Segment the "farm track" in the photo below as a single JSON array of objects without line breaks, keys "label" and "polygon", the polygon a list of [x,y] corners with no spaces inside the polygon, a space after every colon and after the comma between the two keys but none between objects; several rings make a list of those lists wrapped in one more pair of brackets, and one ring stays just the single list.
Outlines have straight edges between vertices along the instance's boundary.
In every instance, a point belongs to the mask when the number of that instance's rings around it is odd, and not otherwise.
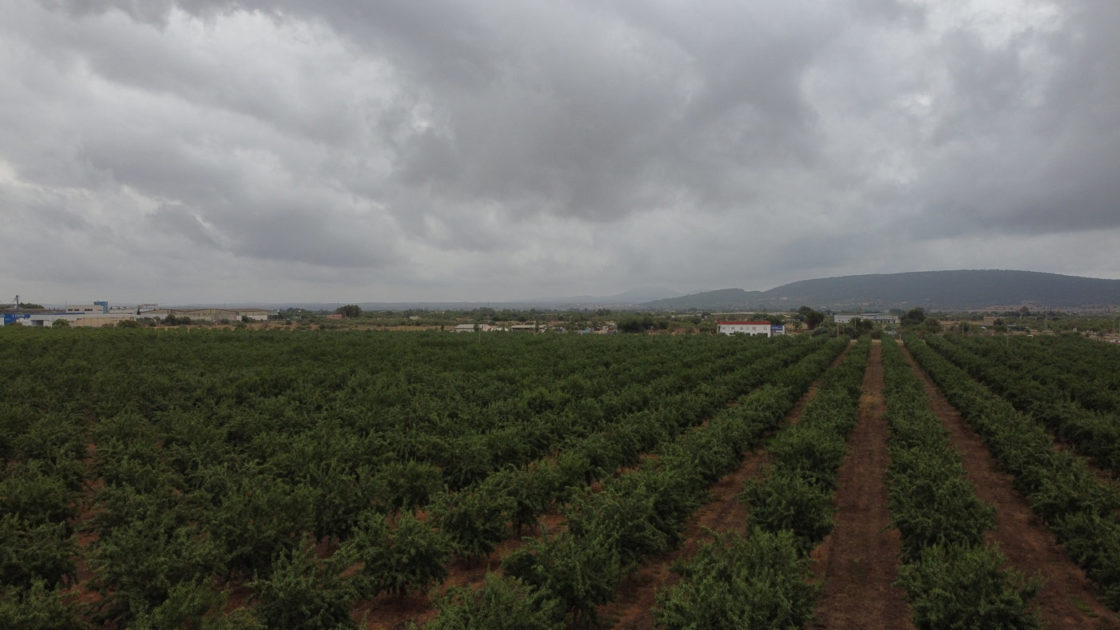
[{"label": "farm track", "polygon": [[835,504],[837,509],[834,529],[812,553],[815,573],[824,583],[810,628],[832,628],[894,629],[913,628],[904,590],[893,583],[898,579],[899,533],[890,524],[885,476],[889,459],[887,445],[889,430],[885,419],[884,385],[881,344],[873,342],[863,382],[858,420],[848,441],[848,452],[838,472]]},{"label": "farm track", "polygon": [[[615,600],[598,608],[599,616],[618,630],[644,630],[654,627],[653,609],[657,592],[676,583],[680,578],[670,570],[674,563],[693,557],[702,543],[711,540],[706,531],[745,533],[748,517],[748,507],[738,500],[747,480],[756,476],[768,462],[764,442],[745,456],[737,469],[719,480],[710,489],[710,500],[695,510],[683,535],[685,541],[678,548],[650,560],[624,579]],[[816,394],[823,373],[807,390],[783,419],[779,428],[796,424],[806,406]],[[848,353],[846,348],[830,365],[826,373],[836,367]]]},{"label": "farm track", "polygon": [[1027,502],[1012,486],[1012,476],[1002,470],[976,433],[966,425],[961,416],[903,346],[904,356],[922,383],[932,408],[950,434],[950,440],[960,454],[966,474],[975,485],[976,495],[985,502],[996,507],[997,527],[986,535],[987,543],[996,543],[1012,567],[1028,576],[1039,576],[1045,581],[1036,598],[1039,615],[1045,627],[1051,630],[1097,628],[1120,628],[1120,617],[1097,601],[1092,585],[1083,572],[1067,555],[1053,533],[1033,515]]},{"label": "farm track", "polygon": [[91,587],[94,574],[89,565],[89,554],[97,538],[97,533],[86,531],[83,526],[93,518],[92,500],[95,491],[104,485],[104,480],[93,476],[93,461],[96,454],[96,446],[92,441],[87,443],[86,455],[82,462],[85,472],[86,481],[81,491],[75,508],[77,516],[72,523],[76,534],[79,552],[75,561],[76,566],[75,581],[70,587],[70,593],[74,594],[78,603],[85,605],[91,605],[101,600],[101,594]]}]

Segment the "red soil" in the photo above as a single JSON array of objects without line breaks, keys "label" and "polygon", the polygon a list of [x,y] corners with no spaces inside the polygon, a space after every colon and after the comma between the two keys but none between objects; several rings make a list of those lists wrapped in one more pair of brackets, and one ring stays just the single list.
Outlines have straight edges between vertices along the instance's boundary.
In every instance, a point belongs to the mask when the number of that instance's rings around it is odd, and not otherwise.
[{"label": "red soil", "polygon": [[996,506],[997,528],[987,535],[988,542],[998,544],[1010,566],[1028,576],[1039,575],[1046,581],[1036,599],[1040,616],[1046,628],[1051,630],[1097,628],[1120,628],[1120,616],[1097,602],[1093,587],[1082,571],[1068,556],[1051,531],[1032,514],[1028,502],[1012,487],[1012,476],[1003,471],[984,445],[980,437],[966,425],[960,415],[906,350],[905,356],[923,383],[932,408],[950,432],[952,442],[961,454],[967,477],[974,483],[977,496],[988,504]]},{"label": "red soil", "polygon": [[825,581],[811,627],[845,629],[852,628],[893,630],[913,627],[903,588],[892,585],[898,579],[899,533],[890,524],[886,489],[884,478],[888,463],[887,439],[889,431],[885,418],[884,386],[880,344],[876,341],[871,350],[869,364],[864,377],[858,420],[848,441],[848,453],[839,471],[837,480],[835,528],[813,552],[814,572]]}]

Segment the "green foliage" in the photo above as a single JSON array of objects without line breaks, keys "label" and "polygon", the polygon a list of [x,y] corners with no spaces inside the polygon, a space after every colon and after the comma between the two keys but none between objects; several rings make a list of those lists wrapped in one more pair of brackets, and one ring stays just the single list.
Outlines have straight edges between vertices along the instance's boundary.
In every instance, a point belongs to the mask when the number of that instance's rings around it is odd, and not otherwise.
[{"label": "green foliage", "polygon": [[969,424],[975,428],[1004,469],[1015,475],[1014,484],[1031,499],[1032,508],[1054,531],[1073,557],[1097,586],[1110,607],[1120,610],[1120,575],[1114,559],[1120,550],[1120,516],[1115,509],[1120,503],[1120,492],[1097,479],[1083,462],[1066,452],[1057,450],[1052,440],[1033,418],[1019,412],[1006,400],[990,392],[949,361],[947,355],[966,363],[967,356],[954,353],[944,341],[932,339],[930,345],[908,337],[906,343],[917,360],[931,375]]},{"label": "green foliage", "polygon": [[1120,610],[1120,563],[1115,559],[1120,558],[1120,526],[1114,518],[1092,512],[1079,512],[1064,515],[1056,522],[1055,527],[1067,541],[1066,549],[1069,554],[1099,585],[1098,593],[1101,601],[1114,610]]},{"label": "green foliage", "polygon": [[60,476],[51,474],[50,466],[44,462],[36,460],[29,460],[22,466],[14,470],[10,476],[0,480],[0,513],[4,513],[17,515],[29,523],[44,523],[65,521],[76,516],[73,506],[76,496],[67,486],[66,480]]},{"label": "green foliage", "polygon": [[68,328],[72,326],[69,321],[65,319],[56,319],[51,324],[52,328]]},{"label": "green foliage", "polygon": [[50,588],[41,580],[34,580],[28,588],[9,586],[0,587],[0,627],[5,628],[25,630],[79,630],[90,627],[79,615],[71,596],[64,594],[59,587]]},{"label": "green foliage", "polygon": [[[839,467],[846,453],[844,435],[835,431],[807,429],[803,427],[794,427],[791,431],[784,432],[771,441],[768,449],[776,469],[789,472],[830,492],[833,488],[835,472]],[[853,415],[849,408],[849,415]]]},{"label": "green foliage", "polygon": [[628,333],[633,333],[644,332],[656,328],[666,328],[668,323],[661,319],[655,319],[651,314],[644,314],[640,315],[630,315],[619,319],[617,325],[619,332]]},{"label": "green foliage", "polygon": [[748,536],[724,535],[713,543],[702,546],[688,563],[678,569],[683,578],[676,586],[658,594],[655,615],[658,627],[672,629],[728,628],[768,630],[802,628],[811,618],[818,587],[810,583],[809,558],[800,552],[792,534],[788,531],[773,533],[754,528]]},{"label": "green foliage", "polygon": [[[116,618],[129,620],[159,609],[176,593],[180,600],[167,605],[159,615],[172,615],[177,606],[184,615],[190,608],[186,595],[197,597],[205,591],[200,587],[182,587],[182,582],[199,584],[207,576],[214,574],[221,565],[221,551],[195,526],[178,523],[176,513],[149,513],[146,518],[133,520],[102,533],[94,545],[91,561],[96,576],[94,584],[103,594],[98,617],[104,619]],[[158,510],[159,506],[151,505],[152,510]]]},{"label": "green foliage", "polygon": [[346,318],[357,318],[362,316],[362,310],[357,304],[349,304],[337,308],[335,313],[340,314]]},{"label": "green foliage", "polygon": [[617,552],[605,541],[581,539],[571,536],[561,536],[552,540],[535,540],[505,558],[502,563],[504,573],[525,583],[558,600],[576,623],[593,624],[597,622],[596,606],[609,601],[621,576],[621,563]]},{"label": "green foliage", "polygon": [[492,450],[483,436],[477,435],[461,440],[453,451],[449,450],[446,454],[438,482],[433,475],[430,487],[423,488],[424,480],[417,480],[412,491],[416,496],[407,496],[408,490],[406,490],[406,500],[412,500],[417,505],[424,503],[428,498],[422,494],[426,492],[431,493],[431,489],[439,487],[440,483],[446,483],[449,488],[458,489],[477,482],[486,477],[494,466]]},{"label": "green foliage", "polygon": [[802,323],[804,323],[809,330],[815,330],[825,319],[824,313],[815,310],[807,306],[803,306],[798,309],[798,317]]},{"label": "green foliage", "polygon": [[565,486],[560,481],[556,464],[551,462],[543,462],[532,467],[521,470],[506,469],[489,476],[480,487],[480,492],[490,494],[507,505],[509,511],[508,517],[519,536],[524,526],[536,524],[538,515],[545,511],[559,490]]},{"label": "green foliage", "polygon": [[477,629],[498,630],[563,630],[564,611],[559,601],[515,578],[501,577],[488,573],[482,586],[476,590],[462,587],[452,588],[438,603],[440,613],[436,620],[426,626],[427,630],[473,630]]},{"label": "green foliage", "polygon": [[507,515],[513,510],[513,499],[492,491],[474,491],[440,495],[433,504],[430,513],[431,520],[443,534],[450,538],[455,553],[464,558],[480,558],[488,555],[505,538],[507,530]]},{"label": "green foliage", "polygon": [[166,628],[195,628],[199,630],[263,630],[264,626],[257,621],[247,609],[227,615],[222,612],[227,600],[226,594],[218,591],[204,580],[196,580],[177,583],[169,589],[167,599],[150,610],[140,612],[129,626],[136,630],[158,630]]},{"label": "green foliage", "polygon": [[[337,556],[310,573],[316,583],[334,584],[342,566],[355,572],[340,582],[359,596],[420,591],[442,578],[452,550],[476,556],[544,511],[579,495],[591,481],[603,484],[601,497],[587,498],[579,536],[568,535],[535,558],[551,569],[524,587],[557,604],[571,622],[592,622],[595,603],[609,600],[624,568],[679,542],[680,527],[710,481],[725,473],[774,425],[843,346],[816,339],[738,339],[699,337],[493,335],[480,341],[439,334],[244,332],[212,329],[188,334],[167,330],[91,330],[73,338],[28,330],[6,336],[0,352],[0,455],[11,461],[0,478],[0,578],[26,592],[37,578],[49,585],[70,583],[79,553],[71,525],[82,489],[91,491],[90,517],[81,526],[91,537],[85,560],[102,600],[88,612],[93,623],[108,627],[249,627],[280,624],[249,613],[225,613],[220,583],[255,578],[260,606],[266,593],[290,592],[311,620],[331,602],[312,598],[295,567],[308,540],[339,542]],[[379,528],[362,515],[371,510],[387,512]],[[432,515],[426,523],[398,510]],[[297,617],[268,613],[298,626]]]},{"label": "green foliage", "polygon": [[333,567],[320,565],[316,560],[310,548],[305,547],[282,552],[275,560],[268,577],[254,580],[250,585],[254,591],[252,597],[256,602],[256,613],[268,628],[282,628],[296,630],[327,630],[353,628],[349,613],[355,594],[341,579]]},{"label": "green foliage", "polygon": [[42,581],[52,588],[63,582],[73,582],[76,577],[76,568],[74,560],[78,548],[66,522],[33,522],[21,518],[16,514],[0,514],[0,585],[14,585],[28,588],[36,581]]},{"label": "green foliage", "polygon": [[660,518],[656,508],[657,498],[646,486],[630,484],[625,489],[612,485],[599,492],[587,492],[576,499],[574,508],[569,514],[568,526],[570,534],[577,539],[591,541],[616,551],[620,562],[624,565],[636,563],[643,557],[666,550],[675,537],[675,523],[667,522]]},{"label": "green foliage", "polygon": [[917,326],[922,324],[926,318],[926,314],[923,308],[918,307],[910,310],[900,319],[900,324],[904,326]]},{"label": "green foliage", "polygon": [[1040,339],[1022,337],[988,338],[968,338],[954,335],[929,340],[931,346],[1008,401],[1020,412],[1027,413],[1074,447],[1077,452],[1094,458],[1098,466],[1120,473],[1120,426],[1115,421],[1115,413],[1120,411],[1120,379],[1110,375],[1116,362],[1107,358],[1107,347],[1096,344],[1085,347],[1083,339],[1068,336]]},{"label": "green foliage", "polygon": [[865,340],[850,349],[841,364],[826,374],[816,395],[803,412],[799,423],[784,429],[771,440],[768,449],[772,465],[772,472],[749,483],[741,499],[749,505],[751,525],[770,532],[789,531],[794,535],[799,552],[806,554],[832,530],[833,501],[832,496],[837,472],[846,452],[845,438],[854,426],[855,422],[861,383],[871,343]]},{"label": "green foliage", "polygon": [[830,491],[805,479],[798,473],[786,471],[777,471],[772,474],[749,483],[743,497],[750,508],[750,522],[763,530],[774,533],[787,530],[793,534],[799,551],[805,555],[833,529],[832,516],[834,510]]},{"label": "green foliage", "polygon": [[892,460],[889,478],[892,521],[902,534],[903,558],[914,559],[925,548],[936,544],[983,545],[984,532],[995,527],[995,510],[978,499],[974,493],[971,484],[961,476],[962,470],[958,460],[945,458],[925,450],[897,448],[891,450]]},{"label": "green foliage", "polygon": [[960,459],[940,421],[930,409],[923,389],[895,343],[883,347],[888,418],[892,433],[890,445],[889,496],[892,518],[901,533],[904,564],[900,582],[907,588],[917,628],[1033,628],[1038,626],[1030,605],[1039,585],[1026,582],[1020,574],[1003,569],[1004,559],[996,548],[984,546],[984,533],[995,526],[994,510],[979,500],[966,480]]},{"label": "green foliage", "polygon": [[900,581],[909,593],[915,626],[920,630],[933,630],[947,628],[987,628],[1030,629],[1039,627],[1038,620],[1029,605],[1041,584],[1025,580],[1021,574],[1003,568],[1004,558],[995,550],[987,547],[935,545],[923,550],[918,562],[902,566]]},{"label": "green foliage", "polygon": [[387,593],[403,596],[412,591],[424,590],[447,576],[445,565],[450,555],[449,541],[410,514],[402,514],[391,527],[384,516],[372,512],[364,515],[355,527],[351,537],[336,552],[339,564],[361,563],[354,579],[358,592],[365,596]]},{"label": "green foliage", "polygon": [[388,508],[398,509],[413,508],[427,503],[433,495],[443,489],[443,478],[439,469],[432,464],[410,459],[404,462],[392,462],[385,466],[378,475],[383,491],[382,499]]},{"label": "green foliage", "polygon": [[225,495],[216,509],[209,512],[207,526],[216,541],[224,550],[227,565],[231,571],[245,575],[268,573],[272,558],[301,544],[305,532],[313,528],[314,491],[303,485],[292,485],[285,481],[255,474],[241,476]]}]

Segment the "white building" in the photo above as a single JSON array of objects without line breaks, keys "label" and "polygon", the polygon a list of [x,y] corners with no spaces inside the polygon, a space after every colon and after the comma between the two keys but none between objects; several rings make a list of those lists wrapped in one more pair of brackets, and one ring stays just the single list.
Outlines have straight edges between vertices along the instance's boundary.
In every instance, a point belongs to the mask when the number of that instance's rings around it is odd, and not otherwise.
[{"label": "white building", "polygon": [[501,332],[507,330],[504,328],[488,324],[458,324],[452,329],[452,332],[460,333],[483,332]]},{"label": "white building", "polygon": [[98,312],[89,313],[85,312],[73,311],[69,312],[44,312],[24,315],[7,323],[33,327],[52,327],[56,321],[61,320],[66,321],[71,327],[97,327],[114,326],[125,320],[135,320],[136,316],[132,314],[105,314]]},{"label": "white building", "polygon": [[742,334],[754,336],[759,335],[769,337],[771,336],[771,325],[769,321],[721,321],[717,323],[717,333],[727,335],[738,334]]},{"label": "white building", "polygon": [[846,324],[857,318],[864,321],[870,321],[880,324],[899,324],[898,316],[890,314],[878,313],[861,313],[859,314],[835,314],[834,321],[838,324]]},{"label": "white building", "polygon": [[142,316],[161,319],[165,319],[169,315],[176,317],[185,317],[195,321],[218,323],[225,321],[241,321],[246,318],[252,321],[267,321],[274,311],[253,308],[239,309],[213,308],[197,308],[193,309],[155,309],[142,312]]}]

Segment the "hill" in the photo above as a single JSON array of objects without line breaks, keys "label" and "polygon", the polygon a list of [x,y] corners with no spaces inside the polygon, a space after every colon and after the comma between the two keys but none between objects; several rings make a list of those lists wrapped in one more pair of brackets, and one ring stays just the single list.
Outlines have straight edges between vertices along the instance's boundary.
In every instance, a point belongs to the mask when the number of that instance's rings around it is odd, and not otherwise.
[{"label": "hill", "polygon": [[726,289],[649,302],[644,306],[661,310],[793,310],[802,305],[839,310],[878,310],[921,307],[939,310],[966,310],[1016,308],[1026,305],[1032,308],[1099,309],[1120,305],[1120,281],[1027,271],[1001,270],[956,270],[847,276],[806,280],[783,285],[766,291],[746,291],[739,289]]},{"label": "hill", "polygon": [[763,294],[758,291],[747,291],[735,288],[730,288],[697,293],[675,298],[657,300],[643,304],[644,307],[656,310],[704,310],[727,311],[740,310],[745,308],[749,309],[751,304],[757,303],[759,296]]}]

